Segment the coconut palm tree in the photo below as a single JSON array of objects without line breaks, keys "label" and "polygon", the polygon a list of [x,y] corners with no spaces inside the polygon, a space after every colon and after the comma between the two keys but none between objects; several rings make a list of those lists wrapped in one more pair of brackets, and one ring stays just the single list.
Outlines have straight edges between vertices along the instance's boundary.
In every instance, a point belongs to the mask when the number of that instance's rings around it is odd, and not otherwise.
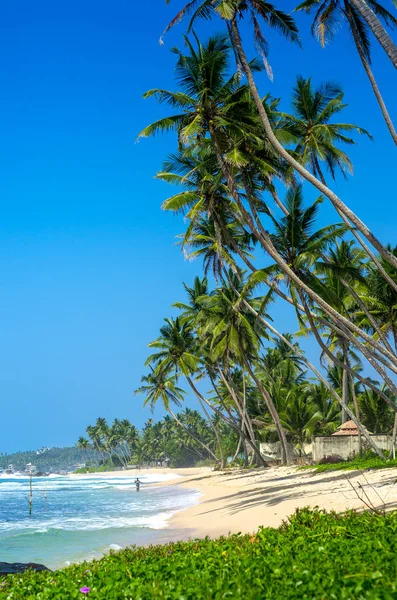
[{"label": "coconut palm tree", "polygon": [[[300,279],[298,275],[291,270],[288,264],[277,251],[268,235],[257,218],[256,199],[246,190],[250,208],[256,218],[256,226],[251,215],[244,205],[243,199],[236,188],[233,178],[232,170],[228,164],[229,148],[227,143],[231,136],[230,131],[238,132],[242,139],[246,139],[248,130],[250,137],[255,130],[256,121],[252,119],[250,102],[246,102],[246,90],[243,94],[244,100],[243,105],[247,105],[247,110],[235,112],[235,105],[241,105],[241,85],[237,95],[233,92],[232,96],[234,101],[230,104],[230,90],[222,74],[227,63],[224,50],[228,46],[225,42],[211,39],[206,46],[199,45],[197,51],[190,45],[187,57],[179,53],[180,77],[183,75],[184,86],[189,85],[195,96],[190,96],[186,102],[187,121],[180,133],[188,127],[196,142],[201,132],[209,135],[230,194],[235,202],[240,216],[261,244],[288,277],[292,278],[299,287],[326,310],[331,318],[342,326],[347,327],[352,333],[360,335],[370,344],[376,346],[376,342],[364,333],[353,323],[341,315],[330,306],[313,289]],[[163,90],[154,90],[160,99],[171,98],[173,104],[175,97],[180,100],[180,92],[167,92]],[[162,120],[160,125],[154,124],[143,130],[145,135],[163,128]],[[238,250],[238,243],[234,248],[247,265],[247,258]],[[217,243],[215,252],[219,253],[221,244]],[[226,142],[228,153],[222,153]],[[182,92],[185,98],[187,89],[183,88]],[[236,164],[235,151],[232,165]],[[388,353],[383,349],[377,347],[378,351]],[[224,121],[228,123],[227,129],[223,125]],[[233,113],[233,120],[229,117]],[[233,121],[233,128],[229,125]],[[393,356],[388,360],[395,360]],[[216,241],[220,242],[219,235]],[[193,129],[189,127],[194,123]],[[201,92],[199,86],[203,86]],[[222,229],[222,224],[218,223]]]},{"label": "coconut palm tree", "polygon": [[[359,295],[367,307],[370,314],[378,325],[379,329],[375,327],[373,322],[368,318],[368,314],[362,310],[358,310],[357,315],[361,322],[361,326],[366,327],[377,337],[385,336],[391,339],[397,352],[397,292],[390,286],[373,266],[374,265],[368,264],[369,272],[366,281],[367,285],[362,290]],[[381,258],[383,267],[387,270],[389,276],[397,283],[397,275],[395,270],[390,268]],[[390,252],[397,256],[397,246],[393,248],[389,246]]]},{"label": "coconut palm tree", "polygon": [[[369,431],[374,434],[390,434],[393,428],[394,416],[393,411],[390,406],[383,402],[379,395],[372,389],[365,388],[362,393],[358,395],[358,402],[360,407],[360,411],[362,415],[363,422]],[[396,403],[396,398],[386,386],[382,386],[382,391],[387,394]],[[373,383],[379,385],[378,381]]]},{"label": "coconut palm tree", "polygon": [[[194,374],[199,371],[200,356],[198,343],[196,339],[191,325],[186,322],[182,324],[179,318],[173,319],[166,318],[165,325],[160,328],[160,337],[156,340],[148,344],[149,348],[154,348],[159,351],[149,356],[146,362],[147,365],[155,365],[154,375],[166,372],[174,371],[177,377],[181,372],[185,377],[187,382],[197,398],[210,423],[210,418],[205,405],[205,399],[196,386],[193,380]],[[223,461],[221,445],[218,432],[214,430],[215,436],[217,437],[221,466],[223,465]],[[212,453],[213,457],[218,460],[216,456]]]},{"label": "coconut palm tree", "polygon": [[316,432],[317,426],[322,421],[322,414],[316,407],[304,387],[300,385],[294,385],[288,389],[285,396],[283,406],[280,415],[283,426],[289,437],[297,449],[300,456],[305,454],[305,445],[311,442]]},{"label": "coconut palm tree", "polygon": [[[308,13],[315,12],[312,27],[312,32],[319,40],[323,47],[333,39],[339,25],[346,21],[350,29],[355,45],[379,105],[385,121],[393,140],[397,145],[397,133],[388,112],[371,69],[371,47],[370,36],[371,26],[357,8],[357,4],[361,6],[366,4],[360,0],[327,0],[323,2],[319,0],[306,0],[294,10],[303,10]],[[397,24],[396,18],[388,11],[378,3],[373,0],[366,5],[370,12],[375,12],[388,26],[393,27]]]},{"label": "coconut palm tree", "polygon": [[339,144],[353,145],[355,141],[347,135],[353,132],[366,135],[371,137],[367,131],[353,124],[333,122],[334,117],[342,111],[346,106],[343,102],[344,95],[341,89],[335,84],[327,82],[314,89],[310,78],[305,79],[299,75],[293,90],[292,102],[294,115],[284,115],[286,128],[299,140],[294,153],[299,156],[302,163],[310,168],[311,172],[325,184],[326,184],[321,164],[324,163],[334,180],[337,168],[345,176],[346,172],[352,172],[353,168],[351,161],[346,153],[338,148]]},{"label": "coconut palm tree", "polygon": [[[232,362],[242,365],[256,383],[277,429],[281,444],[284,463],[289,460],[286,438],[277,413],[270,395],[256,376],[253,363],[257,357],[261,343],[261,338],[265,333],[264,329],[256,322],[244,307],[237,294],[242,291],[244,284],[242,277],[243,273],[235,274],[229,270],[228,276],[229,284],[224,283],[222,287],[216,289],[213,294],[202,299],[202,313],[198,318],[201,323],[199,330],[199,335],[210,338],[210,351],[212,360],[220,362],[223,370],[229,370]],[[246,294],[245,300],[259,308],[260,302]]]},{"label": "coconut palm tree", "polygon": [[[135,392],[135,394],[145,394],[144,406],[149,405],[152,411],[159,400],[161,401],[166,411],[169,412],[182,429],[186,430],[186,427],[174,412],[171,407],[173,403],[178,407],[182,405],[183,399],[185,393],[183,389],[177,386],[178,379],[176,374],[170,374],[170,370],[175,363],[173,363],[171,356],[166,356],[166,351],[162,350],[155,359],[151,358],[150,362],[158,362],[156,369],[151,368],[151,372],[147,375],[142,377],[141,380],[144,385],[140,386]],[[192,436],[197,442],[202,445],[213,458],[218,461],[218,459],[209,447],[196,437]],[[179,369],[182,364],[184,369],[186,366],[186,354],[184,358],[179,357],[178,363]],[[162,327],[163,333],[167,331],[166,327]],[[162,348],[166,348],[165,344]],[[150,346],[153,347],[154,343]]]}]

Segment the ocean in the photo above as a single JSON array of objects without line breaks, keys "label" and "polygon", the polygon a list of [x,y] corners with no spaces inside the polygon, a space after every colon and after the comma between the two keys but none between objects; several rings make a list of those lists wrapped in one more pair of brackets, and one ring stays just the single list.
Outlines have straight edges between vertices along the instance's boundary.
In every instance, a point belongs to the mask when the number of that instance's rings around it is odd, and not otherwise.
[{"label": "ocean", "polygon": [[[147,484],[176,479],[174,475],[141,472],[127,477],[92,475],[73,475],[33,478],[33,513],[29,516],[29,478],[20,476],[0,476],[0,562],[36,562],[44,564],[51,569],[64,567],[71,563],[98,557],[112,549],[116,550],[131,544],[143,545],[160,541],[170,517],[178,511],[193,505],[198,502],[199,492],[174,486],[147,487]],[[137,494],[134,483],[136,476],[142,481],[141,491]]]}]

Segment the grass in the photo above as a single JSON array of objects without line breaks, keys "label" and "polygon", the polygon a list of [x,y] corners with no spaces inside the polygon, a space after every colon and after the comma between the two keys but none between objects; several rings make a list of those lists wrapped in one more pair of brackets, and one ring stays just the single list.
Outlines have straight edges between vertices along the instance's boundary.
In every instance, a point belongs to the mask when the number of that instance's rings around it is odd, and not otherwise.
[{"label": "grass", "polygon": [[319,464],[312,466],[308,466],[306,465],[299,469],[315,469],[316,472],[322,472],[342,470],[357,470],[380,469],[395,467],[397,467],[397,459],[393,459],[383,460],[373,453],[366,453],[361,457],[358,456],[351,460],[332,463]]},{"label": "grass", "polygon": [[27,573],[6,578],[0,586],[0,600],[71,600],[85,597],[80,589],[89,587],[88,600],[144,600],[149,599],[210,600],[233,599],[252,600],[306,599],[317,600],[390,600],[397,598],[397,562],[395,556],[395,546],[397,538],[397,512],[382,516],[372,513],[359,514],[352,512],[342,515],[316,510],[302,509],[278,529],[261,528],[255,536],[237,535],[211,540],[207,539],[141,548],[131,548],[108,555],[99,560],[72,566],[54,573]]}]

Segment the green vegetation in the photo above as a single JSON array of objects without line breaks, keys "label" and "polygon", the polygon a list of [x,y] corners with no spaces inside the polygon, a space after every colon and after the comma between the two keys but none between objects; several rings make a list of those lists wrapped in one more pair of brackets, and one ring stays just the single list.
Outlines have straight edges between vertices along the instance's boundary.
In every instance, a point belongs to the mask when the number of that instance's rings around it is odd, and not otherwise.
[{"label": "green vegetation", "polygon": [[300,469],[314,469],[318,472],[322,472],[342,470],[362,470],[379,469],[397,467],[397,459],[385,460],[380,459],[376,454],[369,452],[362,456],[358,456],[351,460],[338,462],[320,464],[313,466],[304,466]]},{"label": "green vegetation", "polygon": [[[213,430],[203,416],[197,411],[188,408],[176,414],[174,420],[168,415],[156,423],[150,418],[140,432],[127,419],[123,421],[123,433],[118,426],[120,422],[116,419],[111,426],[102,418],[97,419],[95,425],[87,427],[88,439],[80,437],[76,445],[84,450],[87,461],[87,466],[76,471],[81,474],[114,470],[121,467],[140,466],[168,466],[175,467],[212,465],[217,463],[211,454],[211,448],[215,449],[216,441]],[[225,453],[232,453],[236,445],[236,437],[232,429],[219,422],[215,419],[213,425],[217,427],[222,437],[222,443]],[[90,463],[92,451],[96,452],[97,460],[95,464]]]},{"label": "green vegetation", "polygon": [[[151,351],[138,393],[144,396],[144,405],[162,404],[181,431],[190,435],[199,450],[223,468],[228,457],[243,464],[264,464],[258,448],[261,441],[280,442],[282,463],[289,463],[291,441],[302,455],[313,436],[332,433],[340,423],[352,419],[359,428],[361,446],[385,458],[368,432],[392,434],[394,447],[397,435],[397,386],[390,373],[397,373],[397,248],[385,247],[331,189],[328,183],[352,173],[353,165],[346,150],[358,141],[372,139],[368,130],[342,119],[346,105],[342,87],[326,80],[316,86],[310,77],[298,76],[289,100],[258,91],[256,76],[264,68],[270,76],[268,30],[273,29],[290,43],[299,43],[299,31],[292,15],[260,0],[203,0],[186,4],[165,30],[188,18],[184,46],[172,49],[176,57],[174,89],[153,88],[143,95],[164,105],[164,115],[143,129],[138,137],[149,137],[159,133],[174,134],[175,146],[156,178],[173,185],[172,195],[164,200],[162,209],[185,217],[180,244],[186,258],[203,260],[203,276],[184,286],[187,297],[172,305],[178,315],[166,318],[157,338],[148,344]],[[307,0],[296,8],[314,15],[313,31],[323,44],[331,39],[338,21],[346,22],[393,139],[397,137],[370,67],[370,40],[373,35],[396,67],[397,48],[386,31],[397,24],[396,18],[376,1],[350,0],[342,4]],[[189,393],[194,395],[208,424],[205,437],[186,429],[178,411]],[[245,16],[250,20],[260,60],[247,58],[239,27]],[[197,21],[217,20],[223,32],[201,40],[193,30]],[[297,343],[297,336],[313,336],[318,348],[318,361],[311,362]],[[282,334],[273,317],[286,314],[296,317],[296,334]],[[337,211],[319,214],[326,198]],[[369,365],[376,374],[377,381],[366,376]],[[313,200],[313,188],[322,195]]]},{"label": "green vegetation", "polygon": [[235,535],[213,541],[208,539],[174,543],[146,548],[131,548],[112,554],[94,562],[75,565],[54,573],[30,573],[5,579],[5,585],[0,588],[0,597],[9,600],[54,600],[82,598],[81,588],[89,588],[88,597],[92,600],[150,599],[154,598],[188,600],[232,598],[273,600],[284,598],[320,600],[391,600],[397,596],[397,562],[395,558],[395,542],[397,534],[397,513],[382,516],[371,513],[339,515],[304,509],[298,512],[285,524],[278,529],[262,528],[255,536]]}]

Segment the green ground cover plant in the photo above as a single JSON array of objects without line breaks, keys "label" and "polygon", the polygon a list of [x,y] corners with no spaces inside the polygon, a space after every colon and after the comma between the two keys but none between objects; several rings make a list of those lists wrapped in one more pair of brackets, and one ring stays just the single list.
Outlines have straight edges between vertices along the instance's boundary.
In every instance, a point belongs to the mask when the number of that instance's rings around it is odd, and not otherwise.
[{"label": "green ground cover plant", "polygon": [[365,453],[362,457],[358,456],[351,460],[332,463],[327,463],[310,466],[305,465],[300,469],[315,469],[316,472],[322,472],[342,470],[359,470],[380,469],[397,467],[397,459],[390,459],[386,461],[383,460],[373,453]]},{"label": "green ground cover plant", "polygon": [[261,528],[256,535],[234,535],[213,540],[208,539],[174,543],[143,548],[131,548],[111,554],[99,560],[72,566],[57,572],[28,573],[5,578],[0,585],[0,599],[12,600],[74,599],[87,597],[91,600],[116,600],[127,599],[142,600],[154,598],[187,600],[208,599],[269,599],[362,600],[391,600],[397,598],[397,562],[395,558],[395,548],[397,537],[397,511],[382,516],[371,512],[359,514],[352,512],[342,515],[316,510],[302,509],[277,529]]}]

